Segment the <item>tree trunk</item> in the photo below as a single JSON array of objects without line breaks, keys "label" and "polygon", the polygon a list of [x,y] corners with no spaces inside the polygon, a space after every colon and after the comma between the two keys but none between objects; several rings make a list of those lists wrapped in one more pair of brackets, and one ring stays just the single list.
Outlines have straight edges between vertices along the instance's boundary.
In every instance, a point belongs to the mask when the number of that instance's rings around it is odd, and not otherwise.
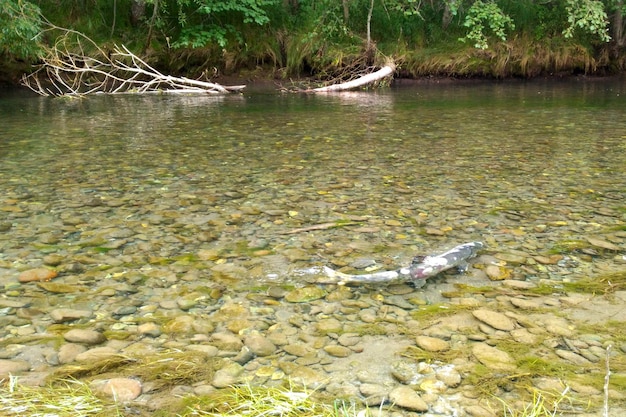
[{"label": "tree trunk", "polygon": [[146,4],[145,0],[132,0],[131,5],[131,13],[130,20],[133,27],[139,26],[145,15]]},{"label": "tree trunk", "polygon": [[450,7],[450,2],[446,0],[442,21],[442,27],[444,30],[448,27],[452,20],[454,16]]},{"label": "tree trunk", "polygon": [[[143,53],[145,54],[147,50],[150,46],[152,38],[153,30],[158,15],[159,7],[159,2],[158,0],[154,0],[153,14],[150,20],[148,33],[147,35],[146,44],[145,44]],[[169,47],[169,43],[168,41],[168,45]]]},{"label": "tree trunk", "polygon": [[374,4],[374,0],[371,0],[367,18],[367,50],[369,51],[371,47],[371,22],[373,11]]},{"label": "tree trunk", "polygon": [[613,40],[615,41],[615,45],[620,48],[624,46],[624,15],[622,14],[622,10],[624,6],[624,1],[620,0],[615,4],[615,13],[613,16]]},{"label": "tree trunk", "polygon": [[619,0],[615,6],[616,9],[613,16],[612,21],[613,54],[618,59],[620,52],[623,48],[626,41],[624,31],[624,18],[622,12],[623,4],[623,0]]}]

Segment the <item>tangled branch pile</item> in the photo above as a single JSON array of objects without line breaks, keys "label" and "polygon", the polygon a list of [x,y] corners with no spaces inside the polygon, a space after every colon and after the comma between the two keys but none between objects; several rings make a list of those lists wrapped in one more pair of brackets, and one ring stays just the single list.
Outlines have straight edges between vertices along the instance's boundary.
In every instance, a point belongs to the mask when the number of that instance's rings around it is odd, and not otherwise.
[{"label": "tangled branch pile", "polygon": [[[246,86],[223,86],[219,84],[182,77],[176,77],[162,74],[124,46],[115,46],[112,51],[105,51],[92,40],[83,34],[72,30],[62,29],[64,33],[48,51],[36,71],[22,78],[22,83],[30,89],[43,96],[82,95],[97,93],[177,93],[222,94],[243,89]],[[86,53],[85,42],[89,47],[90,53]]]}]

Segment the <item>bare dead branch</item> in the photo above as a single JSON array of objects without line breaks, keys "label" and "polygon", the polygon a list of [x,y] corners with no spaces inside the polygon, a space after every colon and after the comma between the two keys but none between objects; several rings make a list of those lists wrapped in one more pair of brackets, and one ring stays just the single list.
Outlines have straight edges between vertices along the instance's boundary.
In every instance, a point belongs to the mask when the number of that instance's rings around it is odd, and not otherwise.
[{"label": "bare dead branch", "polygon": [[339,84],[335,84],[323,87],[312,89],[311,92],[333,92],[349,90],[380,81],[384,79],[392,76],[395,71],[396,67],[393,62],[388,62],[384,67],[375,72],[364,75],[356,79]]},{"label": "bare dead branch", "polygon": [[[224,94],[234,91],[239,91],[246,86],[223,86],[219,84],[182,77],[176,77],[163,74],[150,65],[143,59],[134,54],[125,46],[115,46],[111,52],[105,51],[84,34],[73,30],[61,28],[48,23],[50,30],[55,29],[62,32],[53,46],[48,49],[41,65],[32,73],[22,78],[22,84],[39,94],[44,96],[77,95],[86,95],[96,93],[106,93],[111,94],[160,92],[194,94]],[[94,52],[88,54],[83,44],[86,41]]]}]

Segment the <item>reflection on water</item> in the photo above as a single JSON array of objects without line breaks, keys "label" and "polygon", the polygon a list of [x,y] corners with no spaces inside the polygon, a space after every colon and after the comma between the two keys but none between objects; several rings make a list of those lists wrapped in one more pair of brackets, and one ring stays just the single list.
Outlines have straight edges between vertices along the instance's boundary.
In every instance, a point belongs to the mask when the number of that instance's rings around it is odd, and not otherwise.
[{"label": "reflection on water", "polygon": [[[118,247],[108,255],[147,255],[171,256],[207,248],[232,248],[241,243],[280,254],[289,247],[304,251],[308,256],[288,256],[279,266],[291,263],[324,262],[357,255],[359,251],[406,258],[415,252],[483,238],[495,251],[516,250],[539,254],[550,250],[561,241],[606,233],[606,228],[623,229],[626,192],[626,130],[623,82],[519,83],[404,86],[378,92],[355,92],[322,95],[256,94],[225,96],[96,96],[85,99],[13,98],[0,101],[0,177],[5,221],[13,226],[0,243],[4,260],[13,260],[21,248],[30,246],[40,233],[68,231],[72,223],[82,234],[112,227],[141,227],[151,245]],[[341,228],[308,235],[284,236],[292,228],[349,218],[362,222],[362,229]],[[604,256],[588,264],[608,269],[615,259]],[[344,252],[353,242],[367,242],[373,246]],[[214,235],[202,242],[193,237],[203,231]],[[623,235],[607,237],[623,247]],[[24,254],[26,263],[37,258],[35,251]]]}]

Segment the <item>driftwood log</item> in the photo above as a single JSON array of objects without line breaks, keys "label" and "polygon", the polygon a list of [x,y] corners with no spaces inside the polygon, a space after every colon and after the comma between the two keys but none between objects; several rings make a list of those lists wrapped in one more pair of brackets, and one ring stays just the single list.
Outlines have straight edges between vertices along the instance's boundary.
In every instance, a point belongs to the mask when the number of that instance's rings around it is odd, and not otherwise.
[{"label": "driftwood log", "polygon": [[447,270],[454,268],[465,268],[468,260],[476,256],[477,252],[485,246],[482,242],[470,242],[455,247],[444,253],[415,258],[410,266],[393,271],[385,271],[368,274],[348,274],[337,271],[325,266],[320,268],[311,268],[305,271],[305,273],[321,276],[315,282],[321,284],[335,284],[339,285],[354,284],[372,284],[406,282],[412,282],[420,286],[424,283],[426,279],[433,277]]},{"label": "driftwood log", "polygon": [[388,62],[387,64],[377,71],[362,76],[356,79],[346,82],[312,89],[311,92],[319,93],[344,91],[362,87],[366,85],[377,83],[387,78],[392,77],[396,69],[396,65],[392,62]]}]

